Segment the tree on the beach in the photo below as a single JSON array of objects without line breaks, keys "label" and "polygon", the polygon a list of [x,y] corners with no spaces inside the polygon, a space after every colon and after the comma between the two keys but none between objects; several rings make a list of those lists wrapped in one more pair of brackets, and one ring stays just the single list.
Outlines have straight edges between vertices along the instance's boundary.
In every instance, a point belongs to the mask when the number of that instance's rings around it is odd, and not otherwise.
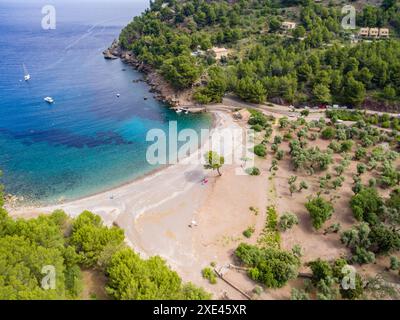
[{"label": "tree on the beach", "polygon": [[223,156],[220,156],[217,152],[211,151],[210,151],[206,153],[205,157],[206,163],[204,166],[205,169],[213,170],[217,170],[219,176],[222,176],[220,170],[224,164],[225,160]]}]

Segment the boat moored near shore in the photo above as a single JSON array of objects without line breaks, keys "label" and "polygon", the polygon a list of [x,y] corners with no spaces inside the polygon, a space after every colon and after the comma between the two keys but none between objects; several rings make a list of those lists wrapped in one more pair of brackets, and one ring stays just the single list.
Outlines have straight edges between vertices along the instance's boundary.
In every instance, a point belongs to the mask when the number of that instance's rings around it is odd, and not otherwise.
[{"label": "boat moored near shore", "polygon": [[50,104],[54,103],[54,99],[51,97],[45,97],[44,100],[45,101]]}]

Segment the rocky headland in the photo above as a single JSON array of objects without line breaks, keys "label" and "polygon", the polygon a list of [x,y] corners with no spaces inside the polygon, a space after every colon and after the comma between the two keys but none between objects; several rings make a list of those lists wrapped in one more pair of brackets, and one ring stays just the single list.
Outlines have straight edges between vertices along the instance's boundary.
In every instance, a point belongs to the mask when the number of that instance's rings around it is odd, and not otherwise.
[{"label": "rocky headland", "polygon": [[[192,113],[196,113],[205,111],[204,107],[195,104],[192,99],[193,91],[193,87],[185,90],[177,90],[166,81],[159,73],[159,72],[152,67],[138,60],[135,56],[132,51],[122,49],[116,39],[110,47],[103,52],[104,58],[108,60],[121,59],[125,64],[129,65],[144,75],[144,81],[148,83],[150,87],[150,92],[154,94],[154,98],[168,105],[174,109],[185,109]],[[138,82],[137,80],[133,82]]]}]

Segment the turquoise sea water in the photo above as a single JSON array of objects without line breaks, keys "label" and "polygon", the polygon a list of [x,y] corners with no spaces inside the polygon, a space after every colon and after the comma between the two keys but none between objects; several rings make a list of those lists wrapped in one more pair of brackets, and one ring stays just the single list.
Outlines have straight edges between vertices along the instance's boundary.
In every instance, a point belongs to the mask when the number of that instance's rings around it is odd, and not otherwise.
[{"label": "turquoise sea water", "polygon": [[[106,62],[101,53],[118,35],[122,27],[147,7],[148,2],[141,0],[121,0],[107,1],[86,0],[78,1],[0,0],[0,168],[3,172],[2,183],[6,185],[6,192],[21,195],[26,199],[46,203],[53,202],[61,198],[74,199],[115,187],[157,169],[146,162],[145,155],[149,143],[145,141],[146,133],[153,128],[160,128],[167,131],[169,121],[178,121],[178,129],[191,128],[198,130],[210,127],[210,118],[205,115],[178,115],[153,99],[148,86],[142,82],[133,84],[132,80],[142,78],[141,74],[131,69],[118,60]],[[45,30],[41,29],[42,7],[49,4],[56,8],[56,30]],[[24,63],[32,77],[28,83],[22,81]],[[55,98],[55,104],[50,105],[42,100],[47,96]]]}]

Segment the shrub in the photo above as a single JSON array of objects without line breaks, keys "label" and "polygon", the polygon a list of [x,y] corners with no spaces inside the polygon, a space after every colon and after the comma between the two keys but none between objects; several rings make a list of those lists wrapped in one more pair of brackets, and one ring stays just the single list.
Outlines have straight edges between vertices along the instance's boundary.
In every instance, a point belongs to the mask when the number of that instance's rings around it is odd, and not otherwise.
[{"label": "shrub", "polygon": [[371,229],[370,239],[372,244],[375,249],[374,252],[386,254],[393,251],[400,249],[400,236],[399,232],[388,227],[382,223],[372,226]]},{"label": "shrub", "polygon": [[302,247],[299,245],[297,244],[292,247],[292,252],[295,256],[299,258],[302,257],[303,253],[302,255]]},{"label": "shrub", "polygon": [[341,143],[340,150],[342,152],[347,152],[351,151],[353,144],[354,143],[350,140],[346,140]]},{"label": "shrub", "polygon": [[356,247],[353,255],[352,260],[355,263],[362,264],[366,264],[373,263],[375,260],[375,254],[365,248],[360,247]]},{"label": "shrub", "polygon": [[238,247],[235,252],[235,254],[246,266],[250,267],[248,274],[254,280],[263,283],[266,287],[273,288],[279,288],[284,286],[288,281],[297,277],[300,261],[296,256],[289,252],[278,250],[279,249],[265,248],[261,249],[255,246],[242,243]]},{"label": "shrub", "polygon": [[275,143],[274,142],[271,146],[271,150],[275,153],[279,150],[279,145]]},{"label": "shrub", "polygon": [[276,230],[276,229],[278,225],[278,216],[276,210],[274,206],[271,206],[267,207],[267,227],[271,230]]},{"label": "shrub", "polygon": [[325,200],[322,197],[318,196],[314,198],[309,200],[305,205],[310,215],[312,222],[313,226],[316,230],[320,229],[323,224],[331,217],[334,209],[333,208],[332,203]]},{"label": "shrub", "polygon": [[391,256],[390,259],[390,270],[395,270],[395,271],[399,269],[400,269],[400,260],[395,256]]},{"label": "shrub", "polygon": [[259,144],[254,147],[254,152],[257,156],[261,157],[265,157],[267,153],[266,151],[266,147],[262,144]]},{"label": "shrub", "polygon": [[366,168],[367,169],[365,164],[361,163],[358,163],[357,166],[357,174],[360,175],[361,175],[366,172]]},{"label": "shrub", "polygon": [[319,259],[316,260],[308,263],[312,271],[312,280],[314,284],[316,284],[322,280],[327,280],[327,279],[332,277],[333,276],[333,272],[329,262]]},{"label": "shrub", "polygon": [[278,144],[277,145],[281,144],[283,139],[282,138],[281,136],[277,135],[274,137],[274,144]]},{"label": "shrub", "polygon": [[336,134],[336,132],[334,128],[330,127],[325,127],[321,132],[321,137],[324,139],[329,140],[334,138]]},{"label": "shrub", "polygon": [[338,233],[341,229],[341,224],[339,223],[334,223],[324,230],[324,232],[325,234],[330,233]]},{"label": "shrub", "polygon": [[262,127],[263,128],[267,126],[268,122],[268,118],[261,112],[257,110],[249,109],[251,116],[248,122],[249,125],[258,125]]},{"label": "shrub", "polygon": [[377,183],[375,178],[370,178],[368,182],[368,186],[371,188],[375,188]]},{"label": "shrub", "polygon": [[283,136],[283,139],[286,141],[291,140],[293,137],[291,133],[290,132],[286,132]]},{"label": "shrub", "polygon": [[203,278],[207,279],[211,284],[216,284],[217,282],[217,278],[215,272],[209,267],[207,267],[202,270],[202,274]]},{"label": "shrub", "polygon": [[267,209],[266,224],[264,228],[261,236],[258,240],[258,243],[262,246],[270,247],[279,249],[281,240],[280,235],[278,231],[278,215],[274,206],[268,206]]},{"label": "shrub", "polygon": [[400,172],[394,168],[390,162],[385,162],[382,169],[381,176],[379,181],[381,186],[384,188],[393,187],[400,183]]},{"label": "shrub", "polygon": [[276,159],[278,160],[282,160],[284,156],[284,151],[282,150],[278,150],[276,154]]},{"label": "shrub", "polygon": [[335,140],[333,141],[329,144],[328,148],[332,149],[335,153],[338,153],[341,149],[341,144],[339,143]]},{"label": "shrub", "polygon": [[299,191],[302,191],[303,189],[306,190],[308,189],[308,185],[305,181],[301,181],[299,185]]},{"label": "shrub", "polygon": [[364,291],[363,284],[361,277],[360,278],[359,274],[356,274],[355,279],[355,287],[353,288],[347,288],[345,289],[341,287],[340,292],[342,298],[347,299],[353,300],[359,298],[363,295]]},{"label": "shrub", "polygon": [[366,157],[367,151],[364,147],[359,146],[355,152],[355,158],[356,160],[360,160]]},{"label": "shrub", "polygon": [[252,168],[248,168],[246,171],[249,175],[254,176],[259,176],[261,173],[259,168],[255,167],[250,167]]},{"label": "shrub", "polygon": [[257,132],[260,132],[264,129],[263,128],[260,124],[254,124],[256,125],[251,126],[251,130],[252,129]]},{"label": "shrub", "polygon": [[254,227],[251,227],[247,228],[244,232],[243,230],[243,234],[246,238],[250,238],[255,231],[255,228]]},{"label": "shrub", "polygon": [[301,116],[305,116],[306,117],[310,114],[309,110],[305,109],[306,110],[303,110],[300,112]]},{"label": "shrub", "polygon": [[322,151],[317,147],[313,147],[305,150],[305,147],[300,141],[296,140],[292,140],[289,145],[291,150],[290,151],[292,163],[295,170],[302,169],[307,170],[310,175],[315,173],[316,170],[326,170],[332,162],[332,152]]},{"label": "shrub", "polygon": [[298,224],[299,222],[297,216],[291,213],[286,213],[280,217],[279,222],[279,228],[283,231],[285,231],[292,228],[293,226]]},{"label": "shrub", "polygon": [[303,290],[297,290],[296,288],[292,288],[291,291],[291,300],[310,300],[308,293],[307,293]]},{"label": "shrub", "polygon": [[383,201],[375,189],[371,188],[362,188],[357,194],[352,197],[350,202],[350,206],[353,212],[354,217],[359,221],[365,221],[371,224],[377,223],[378,219],[378,215],[382,210]]}]

